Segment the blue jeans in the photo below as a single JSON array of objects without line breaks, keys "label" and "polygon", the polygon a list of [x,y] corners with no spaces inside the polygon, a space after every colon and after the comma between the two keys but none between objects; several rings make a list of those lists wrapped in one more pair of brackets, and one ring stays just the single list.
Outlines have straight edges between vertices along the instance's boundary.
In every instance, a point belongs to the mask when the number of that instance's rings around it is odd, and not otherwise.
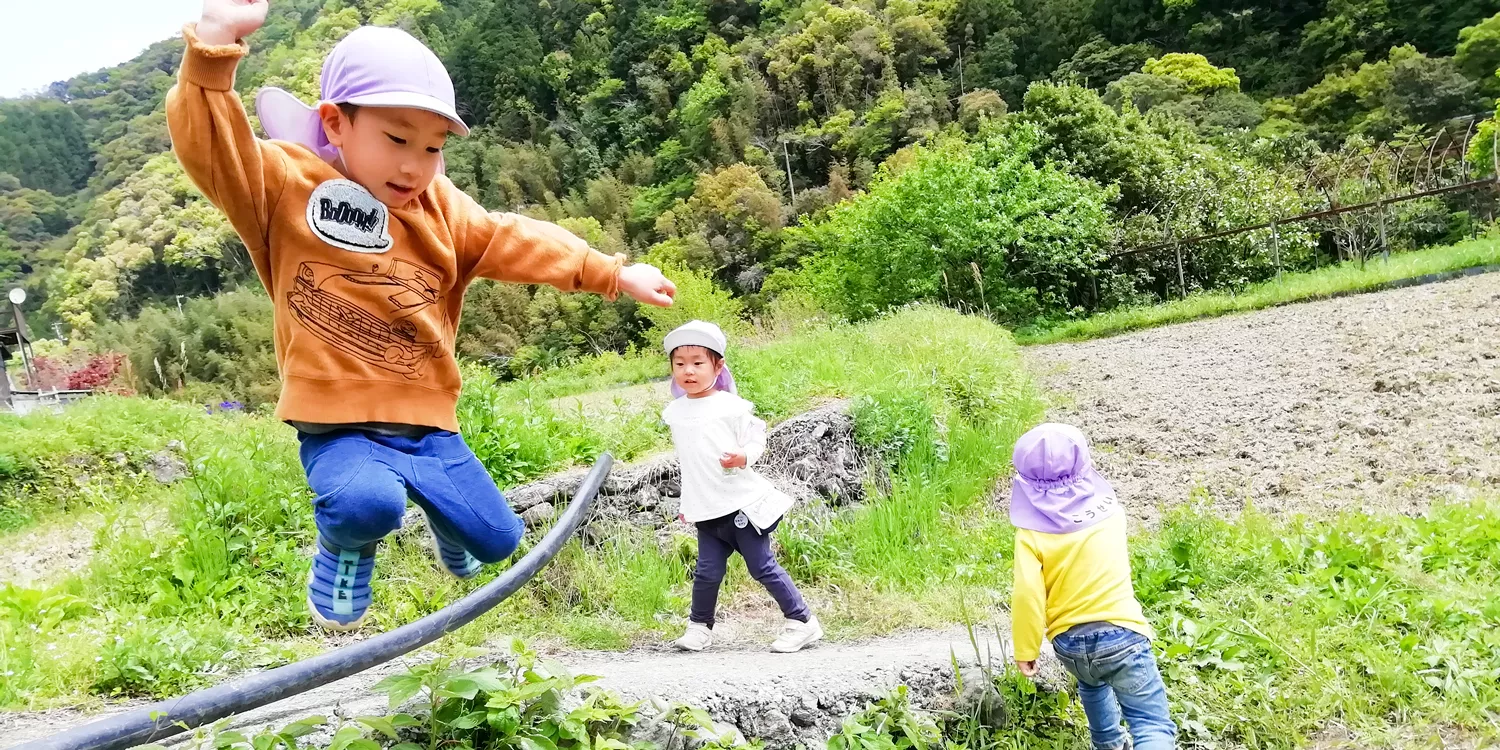
[{"label": "blue jeans", "polygon": [[1081,700],[1089,722],[1093,745],[1096,750],[1118,750],[1124,746],[1125,735],[1120,726],[1123,714],[1136,750],[1170,750],[1175,747],[1176,726],[1170,716],[1165,686],[1158,671],[1149,639],[1133,631],[1107,623],[1089,623],[1073,627],[1051,640],[1054,650],[1065,668],[1077,678]]},{"label": "blue jeans", "polygon": [[484,563],[496,563],[510,556],[518,546],[525,528],[485,468],[458,434],[438,430],[421,437],[395,437],[355,430],[342,430],[322,435],[300,434],[300,456],[314,499],[315,521],[320,534],[339,548],[357,549],[379,540],[400,527],[409,497],[426,511],[429,521],[451,538],[457,538],[472,556]]}]

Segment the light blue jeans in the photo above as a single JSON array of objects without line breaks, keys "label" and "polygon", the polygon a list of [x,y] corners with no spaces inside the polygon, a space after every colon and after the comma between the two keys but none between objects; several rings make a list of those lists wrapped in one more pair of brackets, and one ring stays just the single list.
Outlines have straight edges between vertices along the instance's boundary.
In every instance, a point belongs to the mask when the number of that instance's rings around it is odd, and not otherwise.
[{"label": "light blue jeans", "polygon": [[1122,717],[1128,723],[1135,750],[1173,750],[1177,727],[1170,716],[1165,687],[1157,668],[1149,639],[1130,630],[1105,622],[1076,625],[1052,640],[1053,648],[1065,668],[1077,678],[1081,700],[1089,722],[1093,745],[1096,750],[1119,750],[1125,746],[1125,733],[1121,727]]}]

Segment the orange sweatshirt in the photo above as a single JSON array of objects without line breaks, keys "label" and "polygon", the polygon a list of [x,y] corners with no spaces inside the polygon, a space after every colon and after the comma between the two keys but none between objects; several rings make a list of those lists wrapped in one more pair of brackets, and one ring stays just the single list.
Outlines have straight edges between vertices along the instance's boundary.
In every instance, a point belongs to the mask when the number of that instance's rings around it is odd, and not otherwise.
[{"label": "orange sweatshirt", "polygon": [[566,291],[591,291],[614,299],[624,255],[604,256],[559,226],[513,214],[489,213],[442,175],[407,205],[391,210],[302,145],[257,139],[233,85],[237,63],[249,51],[245,44],[211,46],[201,43],[192,25],[184,29],[187,48],[177,84],[167,96],[167,116],[175,153],[189,177],[228,218],[243,241],[275,306],[275,351],[283,384],[276,417],[285,421],[323,424],[382,423],[429,426],[457,432],[455,408],[461,384],[453,347],[465,288],[479,276],[517,283],[545,283]]}]

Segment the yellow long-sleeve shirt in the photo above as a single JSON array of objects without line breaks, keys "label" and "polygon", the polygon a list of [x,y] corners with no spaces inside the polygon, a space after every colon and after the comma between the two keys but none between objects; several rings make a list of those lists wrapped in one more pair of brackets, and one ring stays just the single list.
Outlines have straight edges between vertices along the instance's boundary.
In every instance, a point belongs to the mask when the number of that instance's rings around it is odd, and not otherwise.
[{"label": "yellow long-sleeve shirt", "polygon": [[320,424],[378,423],[460,429],[454,412],[461,384],[453,347],[465,289],[476,278],[553,286],[566,291],[589,291],[615,298],[624,255],[605,256],[557,225],[513,214],[488,212],[441,174],[406,206],[386,207],[303,145],[256,138],[233,84],[238,61],[249,50],[244,44],[204,45],[191,25],[183,31],[187,46],[177,85],[167,95],[166,110],[174,151],[189,178],[226,216],[243,241],[264,286],[274,301],[274,346],[283,385],[276,416],[287,422]]},{"label": "yellow long-sleeve shirt", "polygon": [[1125,515],[1118,513],[1111,518],[1085,530],[1068,534],[1050,534],[1024,529],[1016,529],[1012,623],[1016,659],[1026,661],[1038,659],[1043,635],[1050,639],[1077,625],[1093,622],[1108,622],[1154,639],[1154,633],[1134,595],[1128,554]]}]

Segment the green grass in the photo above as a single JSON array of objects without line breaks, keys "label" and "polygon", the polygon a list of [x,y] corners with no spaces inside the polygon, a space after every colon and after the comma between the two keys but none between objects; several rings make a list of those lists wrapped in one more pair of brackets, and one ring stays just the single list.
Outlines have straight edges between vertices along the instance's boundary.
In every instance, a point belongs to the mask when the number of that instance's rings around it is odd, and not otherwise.
[{"label": "green grass", "polygon": [[[1159,633],[1158,654],[1185,740],[1212,747],[1295,747],[1332,724],[1348,729],[1360,747],[1423,747],[1437,732],[1500,741],[1500,607],[1493,582],[1500,578],[1500,504],[1491,499],[1436,508],[1420,518],[1354,515],[1275,521],[1253,513],[1228,521],[1197,508],[1182,508],[1132,542],[1136,590]],[[262,415],[204,415],[166,402],[100,400],[74,422],[44,416],[3,423],[6,451],[20,434],[36,444],[13,461],[25,467],[55,461],[54,451],[106,455],[120,445],[149,452],[157,439],[181,438],[195,476],[172,487],[128,481],[89,507],[108,516],[87,567],[42,589],[0,588],[0,706],[22,708],[84,702],[111,695],[167,696],[214,682],[241,669],[282,663],[328,646],[309,626],[301,600],[313,519],[290,431]],[[1017,348],[1004,330],[974,318],[918,307],[866,325],[812,330],[741,353],[735,362],[745,393],[775,419],[827,397],[852,397],[860,441],[884,449],[893,469],[890,490],[857,507],[805,510],[790,517],[777,536],[782,559],[836,638],[961,621],[1006,606],[1014,530],[988,499],[1016,436],[1042,415],[1036,392],[1017,365]],[[614,527],[593,547],[574,542],[527,588],[439,645],[452,654],[503,635],[614,650],[675,635],[682,626],[695,550],[690,536]],[[659,435],[626,419],[580,438],[570,416],[552,413],[535,384],[475,385],[465,425],[475,442],[492,430],[524,473]],[[373,628],[388,629],[446,605],[499,573],[460,583],[437,570],[419,534],[398,534],[381,552]],[[969,748],[1087,747],[1079,712],[1033,694],[1012,674],[1000,686],[1019,708],[1005,728],[946,722],[948,739]],[[764,608],[767,599],[740,566],[731,566],[723,600],[728,606]],[[172,431],[109,427],[154,418],[154,408]]]},{"label": "green grass", "polygon": [[607,353],[585,359],[563,367],[547,371],[527,381],[538,395],[545,398],[555,398],[637,384],[666,377],[669,369],[664,355],[652,350],[641,352],[632,351],[624,355]]},{"label": "green grass", "polygon": [[1362,264],[1353,261],[1308,272],[1285,274],[1279,279],[1252,285],[1241,290],[1205,292],[1157,305],[1121,309],[1050,327],[1025,328],[1017,331],[1017,342],[1026,345],[1092,339],[1181,322],[1261,309],[1284,304],[1376,289],[1400,280],[1500,263],[1500,238],[1492,236],[1454,245],[1392,255],[1389,261],[1375,259]]},{"label": "green grass", "polygon": [[[146,451],[170,438],[180,439],[193,476],[173,486],[124,481],[94,507],[109,515],[89,565],[43,589],[0,588],[0,674],[0,705],[17,708],[86,700],[91,695],[170,695],[214,682],[229,671],[276,663],[322,647],[302,607],[307,552],[314,535],[310,497],[298,464],[292,431],[265,415],[206,414],[158,400],[102,399],[65,420],[40,416],[8,422],[0,446],[30,435],[66,454],[108,455],[117,443],[89,436],[118,421],[161,422],[171,429],[122,432],[120,440]],[[982,590],[987,575],[1000,575],[1009,526],[991,508],[982,491],[1004,470],[1005,456],[992,446],[1009,443],[1041,414],[1040,400],[1018,365],[1017,349],[1006,331],[981,320],[933,308],[916,308],[870,324],[813,330],[740,353],[735,364],[743,393],[774,421],[824,398],[853,397],[864,437],[887,448],[896,469],[891,498],[834,514],[800,514],[779,534],[793,568],[845,635],[956,619],[956,590]],[[653,531],[617,528],[600,546],[571,545],[538,580],[448,642],[453,648],[507,633],[608,649],[660,638],[682,627],[694,550],[688,539],[659,540]],[[468,439],[504,486],[612,450],[626,458],[667,443],[656,423],[660,405],[632,405],[588,421],[552,411],[541,387],[527,383],[498,385],[472,370],[460,414]],[[473,581],[460,582],[437,570],[420,535],[398,535],[382,549],[375,590],[374,627],[385,630],[445,606],[499,573],[492,568]],[[724,599],[764,598],[741,568],[730,578]],[[42,465],[56,456],[40,451],[16,455],[19,465]],[[930,573],[967,566],[977,572],[969,579]]]},{"label": "green grass", "polygon": [[[1194,507],[1177,508],[1158,530],[1131,539],[1135,589],[1157,631],[1156,654],[1180,733],[1178,746],[1209,748],[1298,748],[1329,728],[1350,742],[1330,747],[1397,748],[1491,747],[1500,740],[1500,610],[1494,583],[1500,573],[1500,504],[1494,498],[1437,506],[1421,517],[1348,514],[1326,519],[1295,518],[1276,521],[1251,511],[1231,521]],[[915,712],[896,696],[869,707],[845,733],[883,747],[916,726],[941,731],[950,748],[1086,750],[1091,746],[1082,709],[1074,700],[1039,692],[1013,669],[991,674],[1007,708],[1003,720],[986,724],[976,715]],[[829,749],[862,744],[834,742]]]},{"label": "green grass", "polygon": [[1295,519],[1279,522],[1251,513],[1234,523],[1188,507],[1177,511],[1159,533],[1134,541],[1135,590],[1159,631],[1158,652],[1178,720],[1195,740],[1231,739],[1250,747],[1291,747],[1333,722],[1354,733],[1357,746],[1418,746],[1446,727],[1500,741],[1500,615],[1495,583],[1500,576],[1500,502],[1490,499],[1437,507],[1418,518],[1349,514],[1326,520]]},{"label": "green grass", "polygon": [[207,416],[201,407],[141,399],[102,397],[71,406],[66,415],[40,411],[25,418],[0,413],[0,533],[29,526],[41,519],[82,507],[113,504],[109,498],[135,494],[143,477],[141,471],[152,454],[162,451],[171,441]]}]

